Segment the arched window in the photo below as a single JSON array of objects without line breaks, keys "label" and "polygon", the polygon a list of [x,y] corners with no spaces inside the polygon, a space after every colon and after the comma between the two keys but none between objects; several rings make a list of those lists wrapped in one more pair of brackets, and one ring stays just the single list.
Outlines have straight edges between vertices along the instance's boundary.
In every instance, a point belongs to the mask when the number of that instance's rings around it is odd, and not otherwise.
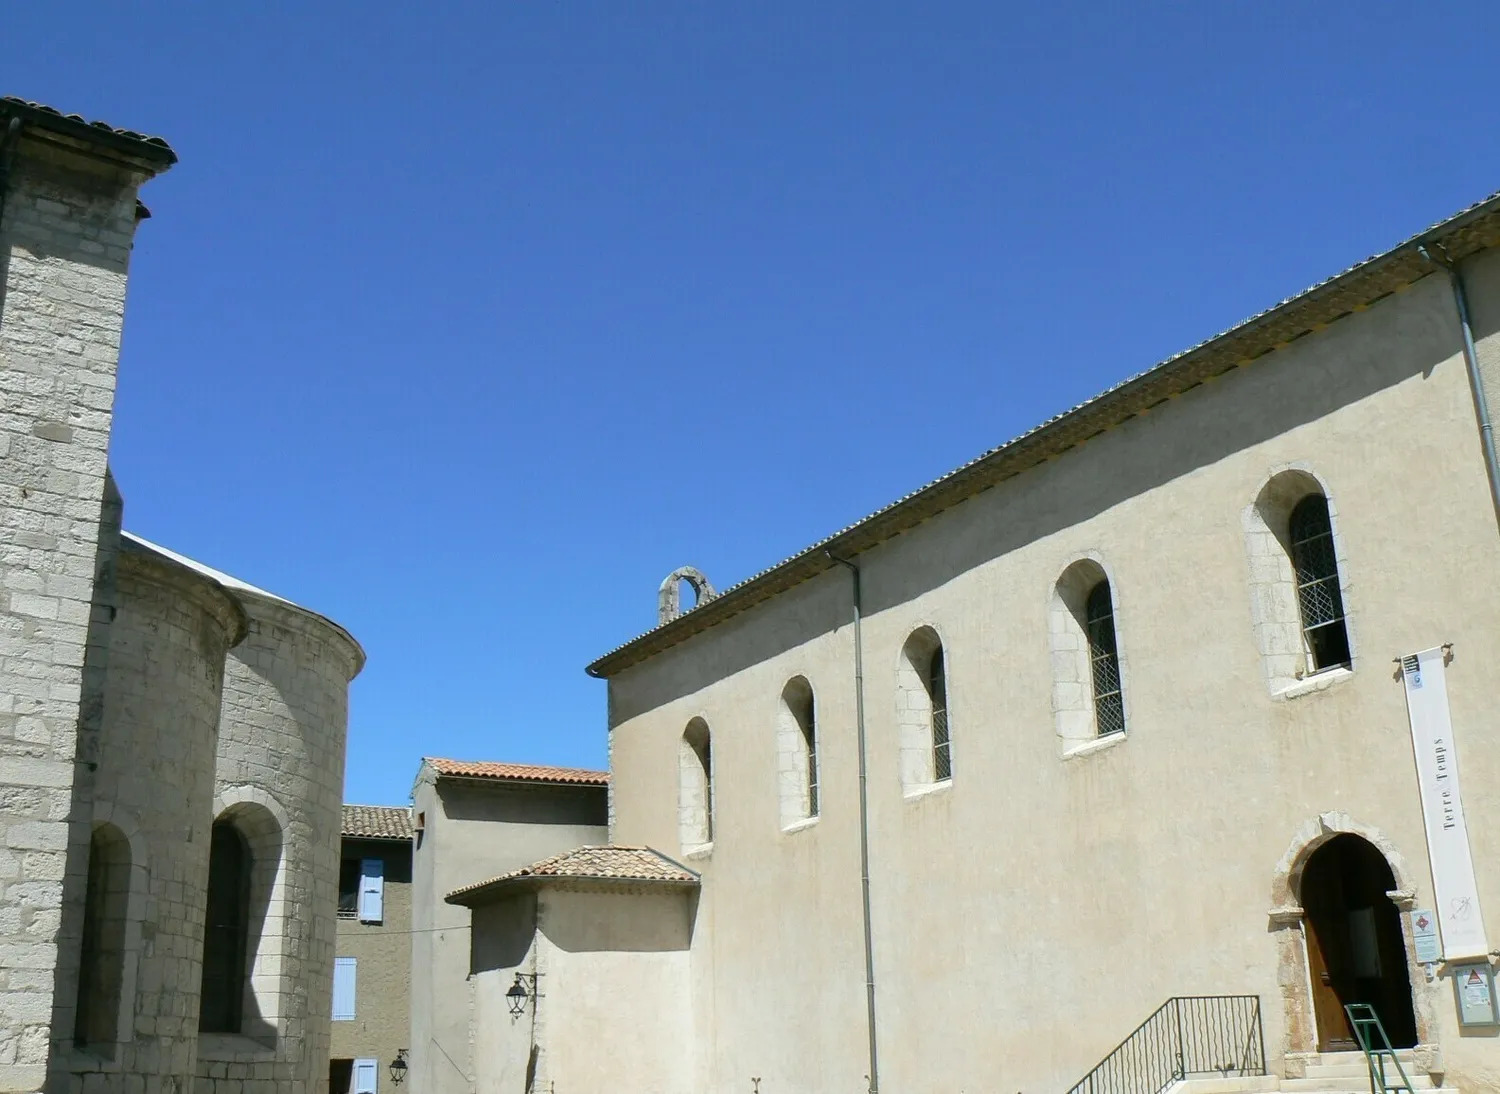
[{"label": "arched window", "polygon": [[129,845],[123,833],[109,824],[94,828],[90,842],[74,1036],[74,1044],[99,1054],[111,1055],[119,1037],[126,945],[125,938],[131,862]]},{"label": "arched window", "polygon": [[1303,684],[1308,675],[1352,665],[1353,646],[1346,609],[1336,509],[1320,480],[1307,470],[1287,469],[1272,476],[1242,513],[1251,579],[1250,613],[1268,687],[1272,695],[1288,695],[1325,684]]},{"label": "arched window", "polygon": [[804,677],[796,677],[783,688],[777,729],[778,749],[778,776],[783,826],[819,816],[819,780],[815,702],[812,688]]},{"label": "arched window", "polygon": [[1101,736],[1124,731],[1125,721],[1112,598],[1108,579],[1103,579],[1094,585],[1086,599],[1086,625],[1094,706],[1096,735]]},{"label": "arched window", "polygon": [[1329,509],[1326,497],[1320,493],[1304,497],[1292,510],[1288,523],[1288,537],[1295,576],[1306,653],[1312,672],[1350,663],[1350,651]]},{"label": "arched window", "polygon": [[240,1033],[248,964],[249,902],[251,855],[244,837],[232,822],[221,820],[212,825],[208,880],[200,1004],[200,1032]]},{"label": "arched window", "polygon": [[679,745],[680,796],[679,800],[681,845],[685,851],[711,844],[713,838],[713,796],[711,736],[707,723],[701,718],[694,718],[687,726]]},{"label": "arched window", "polygon": [[901,780],[904,793],[918,792],[952,778],[953,769],[945,653],[940,637],[931,626],[923,626],[909,636],[903,648],[898,670],[897,693]]},{"label": "arched window", "polygon": [[1082,558],[1069,565],[1054,586],[1049,615],[1049,639],[1053,677],[1053,704],[1061,754],[1065,756],[1104,738],[1128,731],[1128,713],[1125,695],[1126,670],[1121,652],[1112,584],[1102,565],[1094,558]]}]

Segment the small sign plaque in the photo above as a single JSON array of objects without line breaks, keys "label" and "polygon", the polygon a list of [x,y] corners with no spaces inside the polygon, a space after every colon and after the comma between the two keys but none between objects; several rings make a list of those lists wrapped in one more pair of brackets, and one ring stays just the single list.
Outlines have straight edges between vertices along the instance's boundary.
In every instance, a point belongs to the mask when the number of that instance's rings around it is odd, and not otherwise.
[{"label": "small sign plaque", "polygon": [[1414,910],[1410,914],[1416,960],[1422,964],[1432,964],[1441,961],[1441,946],[1439,941],[1435,914],[1427,910]]},{"label": "small sign plaque", "polygon": [[1493,969],[1487,963],[1458,965],[1453,968],[1454,985],[1461,1027],[1482,1026],[1493,1026],[1497,1024],[1497,1013]]}]

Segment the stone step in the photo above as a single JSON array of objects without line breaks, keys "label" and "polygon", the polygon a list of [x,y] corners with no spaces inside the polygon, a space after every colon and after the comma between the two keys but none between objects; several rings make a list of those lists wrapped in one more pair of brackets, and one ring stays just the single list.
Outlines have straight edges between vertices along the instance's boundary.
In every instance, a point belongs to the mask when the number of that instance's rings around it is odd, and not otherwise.
[{"label": "stone step", "polygon": [[[1370,1094],[1370,1082],[1367,1072],[1359,1076],[1321,1077],[1312,1077],[1282,1080],[1279,1089],[1287,1094],[1343,1094],[1347,1091],[1357,1094]],[[1413,1075],[1408,1073],[1412,1091],[1431,1091],[1435,1089],[1431,1080],[1427,1075]],[[1388,1086],[1399,1083],[1399,1076],[1388,1076]]]}]

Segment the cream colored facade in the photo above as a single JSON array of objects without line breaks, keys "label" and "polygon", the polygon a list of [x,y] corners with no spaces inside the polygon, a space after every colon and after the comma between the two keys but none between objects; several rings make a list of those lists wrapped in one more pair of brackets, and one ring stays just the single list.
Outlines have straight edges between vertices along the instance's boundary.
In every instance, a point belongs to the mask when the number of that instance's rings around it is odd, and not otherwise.
[{"label": "cream colored facade", "polygon": [[488,1062],[477,1050],[476,1031],[484,1016],[477,1006],[469,912],[443,902],[447,892],[582,844],[601,843],[607,839],[607,774],[596,771],[424,758],[414,784],[412,813],[416,834],[413,857],[411,961],[412,993],[409,1088],[411,1094],[470,1094]]},{"label": "cream colored facade", "polygon": [[[1500,936],[1500,738],[1494,731],[1500,538],[1450,281],[1416,251],[1459,256],[1488,390],[1500,394],[1500,257],[1493,201],[1130,382],[828,541],[860,569],[874,1015],[882,1091],[1066,1090],[1169,996],[1235,994],[1259,996],[1270,1071],[1291,1079],[1316,1062],[1317,1038],[1301,882],[1311,853],[1339,833],[1358,834],[1385,857],[1401,910],[1433,908],[1434,894],[1399,657],[1451,643],[1446,679],[1479,898],[1492,946]],[[591,667],[609,680],[613,842],[663,849],[703,875],[691,935],[688,1019],[668,995],[631,995],[636,1032],[683,1046],[689,1074],[618,1075],[602,1057],[568,1089],[812,1092],[864,1089],[869,1075],[852,580],[819,546],[639,638]],[[1313,489],[1328,497],[1352,653],[1348,666],[1314,674],[1286,642],[1282,596],[1291,571],[1265,536],[1284,494]],[[1495,1029],[1459,1030],[1450,968],[1418,966],[1402,919],[1418,1047],[1408,1059],[1423,1077],[1472,1094],[1500,1089],[1500,1043]],[[1058,617],[1079,562],[1109,578],[1123,684],[1125,733],[1094,739],[1078,732],[1077,650]],[[903,765],[911,637],[927,627],[942,640],[953,777],[937,782]],[[783,689],[799,676],[810,684],[817,719],[818,816],[788,796]],[[683,733],[700,720],[711,732],[712,842],[696,849],[683,800]],[[585,1045],[557,1040],[550,1049],[576,1065]]]}]

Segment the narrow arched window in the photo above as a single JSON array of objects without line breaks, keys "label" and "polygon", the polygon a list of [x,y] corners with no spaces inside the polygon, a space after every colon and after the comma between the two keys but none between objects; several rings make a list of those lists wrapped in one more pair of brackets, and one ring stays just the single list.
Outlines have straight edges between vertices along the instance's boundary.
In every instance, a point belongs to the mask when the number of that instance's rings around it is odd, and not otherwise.
[{"label": "narrow arched window", "polygon": [[1125,730],[1125,721],[1111,591],[1107,578],[1096,583],[1088,593],[1085,606],[1085,627],[1089,652],[1096,730],[1098,737]]},{"label": "narrow arched window", "polygon": [[778,780],[782,826],[817,817],[820,810],[819,775],[815,700],[812,689],[806,678],[796,677],[783,688],[777,726]]},{"label": "narrow arched window", "polygon": [[251,857],[246,841],[232,822],[219,820],[212,827],[207,893],[199,1027],[202,1032],[237,1033],[241,1030],[248,958],[249,908]]},{"label": "narrow arched window", "polygon": [[1350,650],[1333,535],[1327,499],[1320,493],[1303,498],[1292,510],[1288,523],[1288,537],[1294,570],[1306,652],[1313,672],[1350,663]]},{"label": "narrow arched window", "polygon": [[952,770],[944,653],[939,644],[931,656],[926,680],[931,712],[932,749],[934,778],[937,782],[952,778]]},{"label": "narrow arched window", "polygon": [[701,718],[694,718],[686,727],[679,746],[680,797],[679,801],[681,842],[684,849],[691,849],[711,843],[713,839],[713,796],[711,736],[707,723]]},{"label": "narrow arched window", "polygon": [[75,1044],[98,1054],[110,1055],[118,1039],[125,955],[125,934],[129,884],[130,855],[128,842],[120,831],[105,824],[94,829],[90,842],[74,1036]]}]

